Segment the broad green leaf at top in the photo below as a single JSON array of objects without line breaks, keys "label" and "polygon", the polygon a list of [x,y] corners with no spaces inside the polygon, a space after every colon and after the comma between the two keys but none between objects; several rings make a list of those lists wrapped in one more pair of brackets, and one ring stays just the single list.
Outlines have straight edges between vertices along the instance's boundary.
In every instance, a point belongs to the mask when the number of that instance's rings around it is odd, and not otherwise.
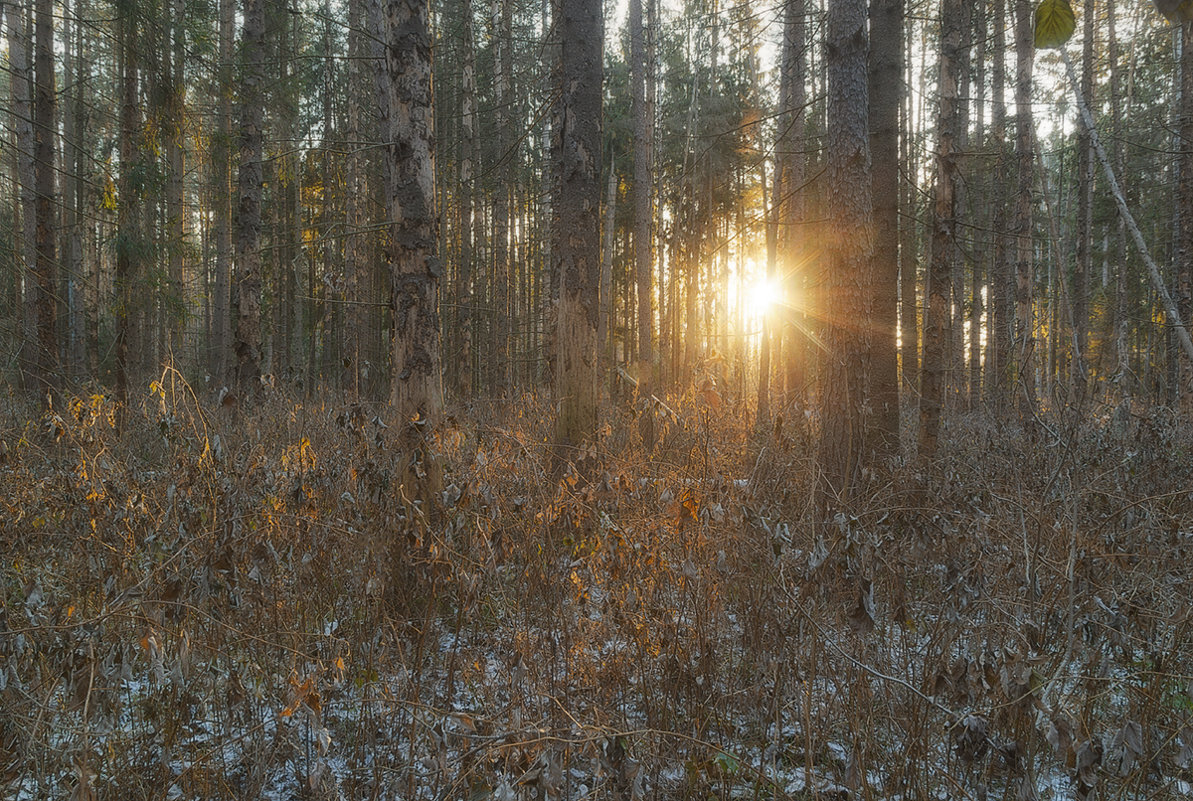
[{"label": "broad green leaf at top", "polygon": [[1075,32],[1075,14],[1068,0],[1042,0],[1035,10],[1035,45],[1037,49],[1057,48],[1063,46]]},{"label": "broad green leaf at top", "polygon": [[1193,1],[1189,0],[1153,0],[1155,6],[1160,13],[1171,23],[1178,23],[1193,20]]}]

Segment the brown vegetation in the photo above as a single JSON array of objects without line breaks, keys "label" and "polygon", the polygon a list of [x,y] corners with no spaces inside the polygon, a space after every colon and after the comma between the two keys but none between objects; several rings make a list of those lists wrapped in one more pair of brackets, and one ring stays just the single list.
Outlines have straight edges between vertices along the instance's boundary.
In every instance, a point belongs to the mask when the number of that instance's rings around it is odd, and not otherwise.
[{"label": "brown vegetation", "polygon": [[169,372],[138,400],[118,438],[109,399],[77,398],[55,414],[9,405],[0,421],[0,587],[0,771],[6,796],[21,798],[580,798],[1033,798],[1038,790],[1128,798],[1173,797],[1193,779],[1193,692],[1188,595],[1193,534],[1193,440],[1163,408],[1139,417],[1125,408],[1079,432],[1060,432],[1035,446],[975,418],[944,426],[938,462],[873,474],[831,525],[814,526],[814,419],[786,422],[779,441],[751,441],[743,403],[712,410],[700,395],[672,399],[652,453],[642,451],[636,407],[627,402],[608,421],[586,485],[575,473],[550,481],[551,414],[532,396],[488,416],[460,408],[428,440],[364,406],[328,407],[273,396],[255,409],[209,411]]}]

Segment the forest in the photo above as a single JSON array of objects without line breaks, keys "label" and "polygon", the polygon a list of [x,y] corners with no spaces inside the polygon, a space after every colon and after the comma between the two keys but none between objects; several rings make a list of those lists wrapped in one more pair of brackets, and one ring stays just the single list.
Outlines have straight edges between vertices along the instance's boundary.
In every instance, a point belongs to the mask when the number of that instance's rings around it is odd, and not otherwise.
[{"label": "forest", "polygon": [[0,797],[16,799],[401,799],[405,801],[1181,799],[1193,788],[1193,0],[2,0],[0,21]]}]

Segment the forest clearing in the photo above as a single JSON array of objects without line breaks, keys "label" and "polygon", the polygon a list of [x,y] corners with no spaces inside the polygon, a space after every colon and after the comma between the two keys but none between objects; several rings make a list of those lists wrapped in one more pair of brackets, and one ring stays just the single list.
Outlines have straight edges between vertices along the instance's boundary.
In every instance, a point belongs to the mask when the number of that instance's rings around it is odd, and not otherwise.
[{"label": "forest clearing", "polygon": [[18,799],[377,799],[410,801],[1179,799],[1193,796],[1193,5],[1184,0],[707,0],[3,0],[0,53],[0,797]]}]

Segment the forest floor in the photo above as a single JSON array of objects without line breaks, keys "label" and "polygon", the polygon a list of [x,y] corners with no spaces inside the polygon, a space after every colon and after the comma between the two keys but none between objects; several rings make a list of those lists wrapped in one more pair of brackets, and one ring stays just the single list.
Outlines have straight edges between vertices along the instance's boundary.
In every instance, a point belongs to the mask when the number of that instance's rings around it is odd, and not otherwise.
[{"label": "forest floor", "polygon": [[780,436],[750,437],[742,403],[713,408],[699,395],[671,398],[649,454],[639,437],[641,406],[618,406],[579,476],[550,477],[550,406],[527,396],[502,413],[460,409],[421,446],[410,428],[365,409],[274,398],[251,409],[210,409],[168,374],[132,407],[119,436],[109,400],[81,396],[56,415],[39,415],[11,400],[0,411],[0,792],[14,799],[735,799],[1182,798],[1193,793],[1193,429],[1163,409],[1120,409],[1073,431],[1054,420],[1033,436],[959,413],[948,421],[937,462],[875,471],[844,514],[817,526],[812,500],[814,418],[790,411]]}]

